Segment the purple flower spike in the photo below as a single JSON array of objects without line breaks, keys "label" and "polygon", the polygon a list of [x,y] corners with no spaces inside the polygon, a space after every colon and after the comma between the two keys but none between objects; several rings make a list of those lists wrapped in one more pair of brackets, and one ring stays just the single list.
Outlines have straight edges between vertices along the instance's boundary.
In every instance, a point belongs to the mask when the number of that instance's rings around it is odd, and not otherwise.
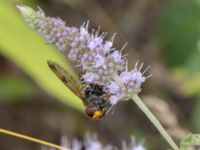
[{"label": "purple flower spike", "polygon": [[120,99],[120,97],[116,95],[112,95],[109,99],[111,105],[116,105]]},{"label": "purple flower spike", "polygon": [[114,81],[112,81],[108,87],[109,91],[112,95],[110,98],[110,102],[113,106],[114,105],[119,101],[122,100],[126,100],[130,99],[133,95],[137,95],[141,90],[141,86],[144,81],[145,83],[146,78],[142,72],[141,74],[141,70],[143,65],[142,63],[139,68],[137,66],[132,70],[130,72],[126,71],[121,72],[121,73],[117,78],[113,78],[116,80]]},{"label": "purple flower spike", "polygon": [[92,83],[98,80],[99,79],[99,75],[94,73],[90,73],[88,72],[84,74],[83,77],[85,81],[85,82]]},{"label": "purple flower spike", "polygon": [[112,81],[110,85],[108,86],[110,93],[115,94],[117,94],[119,91],[120,87],[116,82]]},{"label": "purple flower spike", "polygon": [[105,60],[105,58],[104,57],[100,55],[96,55],[94,59],[95,61],[95,65],[93,66],[97,68],[100,67],[104,64]]},{"label": "purple flower spike", "polygon": [[[132,138],[130,142],[127,142],[123,141],[123,145],[119,147],[120,146],[115,146],[110,144],[106,145],[100,142],[96,136],[97,135],[86,134],[84,138],[81,140],[76,139],[76,138],[71,140],[65,136],[63,138],[62,136],[61,145],[64,148],[62,149],[73,150],[107,150],[146,150],[146,148],[142,145],[137,145],[132,136]],[[46,147],[42,147],[41,150],[55,150],[57,149]]]},{"label": "purple flower spike", "polygon": [[89,22],[85,23],[81,26],[79,28],[66,26],[64,21],[59,18],[50,17],[46,17],[44,13],[40,8],[36,11],[29,7],[25,6],[17,6],[23,17],[30,27],[36,29],[38,33],[42,35],[48,43],[53,44],[61,51],[67,51],[69,60],[76,64],[80,67],[81,71],[85,73],[81,76],[85,83],[101,84],[108,89],[109,94],[111,95],[110,99],[110,103],[113,105],[117,104],[117,102],[123,99],[126,100],[132,96],[138,94],[141,90],[141,86],[145,81],[147,77],[143,76],[147,68],[142,74],[141,70],[143,65],[142,63],[139,67],[137,62],[135,68],[130,71],[129,72],[126,66],[127,61],[126,61],[124,56],[122,56],[121,51],[116,50],[116,48],[113,48],[113,42],[116,35],[115,33],[109,40],[105,40],[106,33],[99,34],[99,28],[97,31],[93,30],[90,34],[88,30]]}]

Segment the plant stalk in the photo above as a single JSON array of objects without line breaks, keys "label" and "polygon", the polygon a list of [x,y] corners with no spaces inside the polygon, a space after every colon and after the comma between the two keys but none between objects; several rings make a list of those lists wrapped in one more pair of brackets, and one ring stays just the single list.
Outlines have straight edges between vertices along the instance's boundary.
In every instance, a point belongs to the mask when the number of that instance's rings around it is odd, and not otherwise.
[{"label": "plant stalk", "polygon": [[171,146],[173,150],[179,150],[179,148],[170,136],[166,131],[158,120],[153,114],[146,106],[140,98],[140,97],[137,96],[139,95],[136,95],[132,96],[132,99],[137,105],[145,114],[150,120],[161,134],[164,138],[169,144]]},{"label": "plant stalk", "polygon": [[64,147],[51,143],[45,141],[35,138],[21,134],[11,131],[1,128],[0,129],[0,133],[6,134],[9,135],[23,139],[37,143],[47,146],[60,150],[71,150],[69,149]]}]

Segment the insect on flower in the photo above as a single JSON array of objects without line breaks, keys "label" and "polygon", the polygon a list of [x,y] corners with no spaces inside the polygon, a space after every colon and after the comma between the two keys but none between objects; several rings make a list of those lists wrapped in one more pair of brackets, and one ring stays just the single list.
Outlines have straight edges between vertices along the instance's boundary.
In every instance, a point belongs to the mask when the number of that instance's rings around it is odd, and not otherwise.
[{"label": "insect on flower", "polygon": [[85,83],[84,81],[80,82],[82,83],[80,87],[79,85],[74,78],[62,67],[58,64],[54,62],[50,61],[47,61],[48,65],[53,72],[69,89],[77,96],[83,101],[83,103],[86,107],[85,111],[87,115],[93,119],[98,119],[103,117],[109,109],[111,106],[109,102],[108,103],[108,98],[109,98],[104,86],[94,83]]}]

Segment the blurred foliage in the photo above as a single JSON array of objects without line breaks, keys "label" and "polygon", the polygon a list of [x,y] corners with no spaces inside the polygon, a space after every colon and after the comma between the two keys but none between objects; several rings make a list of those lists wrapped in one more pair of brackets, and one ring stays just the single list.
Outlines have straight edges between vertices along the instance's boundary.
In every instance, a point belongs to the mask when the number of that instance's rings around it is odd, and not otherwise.
[{"label": "blurred foliage", "polygon": [[199,62],[200,55],[200,51],[198,48],[198,41],[200,37],[200,7],[196,0],[190,0],[192,1],[184,0],[180,1],[167,1],[162,15],[160,33],[161,44],[163,48],[164,52],[164,58],[169,66],[174,68],[176,77],[178,80],[182,82],[182,89],[186,95],[187,94],[192,95],[200,93],[200,60]]},{"label": "blurred foliage", "polygon": [[199,119],[200,113],[200,108],[199,110],[200,106],[200,96],[196,98],[195,104],[194,108],[192,112],[193,113],[192,116],[192,124],[193,122],[195,129],[196,127],[196,131],[197,129],[199,133],[200,131],[200,117]]},{"label": "blurred foliage", "polygon": [[191,134],[187,134],[189,135],[181,141],[180,146],[180,150],[187,150],[187,149],[192,147],[195,146],[200,145],[200,134],[195,134],[189,133]]},{"label": "blurred foliage", "polygon": [[77,2],[77,0],[60,0],[64,2],[62,3],[65,3],[70,6],[75,6]]},{"label": "blurred foliage", "polygon": [[200,46],[199,42],[200,36],[200,5],[197,0],[190,0],[192,1],[184,0],[180,1],[166,1],[164,12],[161,21],[160,36],[161,44],[163,48],[164,52],[164,58],[168,66],[172,67],[174,71],[175,79],[180,82],[181,87],[177,87],[183,91],[182,95],[193,96],[195,100],[194,108],[192,116],[194,125],[200,132],[200,117],[196,117],[200,115],[200,98],[199,100],[200,94],[200,60],[199,62],[200,54]]},{"label": "blurred foliage", "polygon": [[7,74],[3,74],[5,75],[0,75],[0,101],[15,100],[20,100],[25,99],[29,97],[33,96],[35,89],[34,87],[29,80],[25,79],[21,77],[12,76]]},{"label": "blurred foliage", "polygon": [[196,50],[196,47],[197,43],[200,33],[200,20],[199,22],[200,14],[200,6],[193,0],[187,1],[189,0],[182,0],[181,2],[179,1],[166,1],[165,7],[162,15],[161,22],[161,31],[160,29],[162,45],[164,52],[165,57],[168,65],[172,66],[176,66],[185,65],[188,61],[193,55]]},{"label": "blurred foliage", "polygon": [[20,16],[16,9],[14,4],[11,4],[11,1],[1,0],[0,3],[0,44],[0,52],[5,56],[18,65],[29,75],[42,87],[47,91],[69,105],[79,110],[82,110],[83,106],[81,102],[72,92],[67,89],[51,71],[48,67],[47,60],[52,60],[57,62],[62,65],[70,72],[75,76],[75,75],[67,64],[64,57],[58,52],[48,45],[45,42],[36,32],[28,28],[27,27],[23,20]]}]

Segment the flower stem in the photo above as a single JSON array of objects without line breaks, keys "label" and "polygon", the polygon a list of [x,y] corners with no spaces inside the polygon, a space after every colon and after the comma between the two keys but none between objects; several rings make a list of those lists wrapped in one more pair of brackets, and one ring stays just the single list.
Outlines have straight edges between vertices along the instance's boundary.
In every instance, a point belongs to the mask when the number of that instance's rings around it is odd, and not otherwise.
[{"label": "flower stem", "polygon": [[132,99],[137,105],[145,114],[150,120],[161,134],[164,138],[169,144],[172,148],[174,150],[179,150],[178,146],[176,144],[170,136],[163,127],[157,119],[153,114],[146,106],[142,101],[137,95],[133,95],[135,96],[132,96]]},{"label": "flower stem", "polygon": [[21,134],[15,132],[0,128],[0,133],[2,133],[16,137],[30,141],[41,144],[47,146],[60,150],[71,150],[64,147],[51,143],[41,140],[39,140],[39,139],[28,136]]}]

